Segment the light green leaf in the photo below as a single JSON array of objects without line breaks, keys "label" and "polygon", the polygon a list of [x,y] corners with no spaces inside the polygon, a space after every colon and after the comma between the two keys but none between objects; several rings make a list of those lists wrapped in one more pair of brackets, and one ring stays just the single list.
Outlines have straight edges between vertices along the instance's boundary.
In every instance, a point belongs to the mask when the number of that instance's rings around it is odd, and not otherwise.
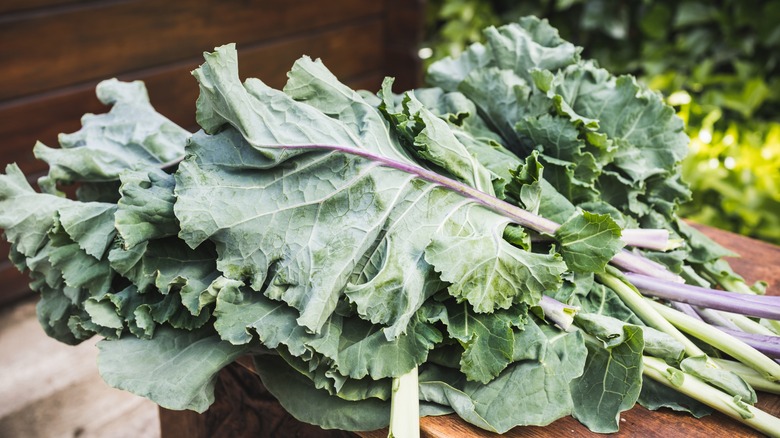
[{"label": "light green leaf", "polygon": [[[434,346],[442,341],[442,334],[433,325],[429,324],[423,311],[418,311],[408,324],[406,332],[392,340],[387,339],[381,326],[373,325],[359,318],[342,318],[337,357],[333,358],[336,369],[343,375],[356,379],[368,376],[375,380],[387,377],[397,377],[407,373],[413,368],[425,362],[429,352]],[[330,331],[331,336],[339,334],[334,331]],[[338,324],[338,317],[333,321]]]},{"label": "light green leaf", "polygon": [[154,110],[149,101],[145,86],[141,81],[125,82],[111,79],[98,84],[96,91],[101,102],[112,107],[109,113],[98,115],[87,114],[83,117],[81,130],[71,134],[61,134],[59,138],[60,148],[50,148],[39,142],[34,149],[36,157],[47,162],[50,167],[48,176],[43,179],[42,185],[49,186],[55,183],[65,183],[75,181],[118,181],[121,171],[144,166],[155,166],[183,157],[185,143],[190,134]]},{"label": "light green leaf", "polygon": [[175,181],[173,176],[166,173],[159,169],[127,171],[120,175],[121,185],[119,189],[121,196],[117,204],[116,219],[116,229],[123,240],[125,247],[129,248],[149,240],[159,238],[177,235],[179,230],[174,213],[173,206],[175,201],[174,192]]},{"label": "light green leaf", "polygon": [[118,247],[111,250],[108,258],[113,269],[132,282],[142,294],[149,287],[155,287],[161,294],[178,293],[184,305],[192,315],[199,315],[201,308],[200,297],[219,275],[215,265],[216,254],[212,245],[205,244],[193,249],[177,238],[168,237],[144,242],[127,250]]},{"label": "light green leaf", "polygon": [[248,344],[255,336],[267,347],[272,350],[284,344],[293,356],[301,356],[307,351],[306,341],[316,338],[296,323],[297,312],[282,301],[274,301],[267,298],[261,293],[244,287],[242,283],[237,281],[228,281],[220,290],[216,298],[215,317],[214,327],[223,339],[235,345]]},{"label": "light green leaf", "polygon": [[561,254],[569,269],[576,272],[601,272],[609,261],[625,245],[620,239],[621,231],[619,226],[607,215],[593,214],[583,210],[581,213],[571,217],[556,230],[555,237],[561,246]]},{"label": "light green leaf", "polygon": [[475,313],[467,303],[454,304],[453,300],[448,300],[446,325],[449,336],[459,341],[465,348],[460,361],[460,369],[469,380],[486,383],[493,379],[515,359],[514,349],[515,345],[514,327],[523,327],[526,317],[527,308],[517,305],[512,307],[509,311],[498,311],[494,313],[484,314]]},{"label": "light green leaf", "polygon": [[[202,413],[214,402],[214,386],[218,371],[243,354],[247,354],[251,349],[247,346],[235,346],[222,340],[208,328],[193,331],[172,329],[164,326],[157,329],[152,339],[140,339],[133,337],[125,337],[115,340],[104,340],[99,342],[98,367],[102,378],[111,386],[150,399],[164,408],[178,410],[189,409]],[[140,356],[145,360],[137,360]]]},{"label": "light green leaf", "polygon": [[300,421],[318,425],[326,429],[338,429],[352,431],[375,430],[389,425],[390,403],[374,398],[358,401],[350,401],[331,395],[325,390],[316,388],[308,378],[291,367],[281,357],[265,355],[255,357],[255,367],[264,385],[279,401],[287,412]]},{"label": "light green leaf", "polygon": [[571,380],[582,373],[586,354],[585,346],[581,334],[576,332],[565,334],[544,325],[544,331],[548,339],[544,357],[537,360],[524,360],[513,363],[496,378],[486,385],[465,381],[463,374],[431,366],[420,374],[420,392],[423,400],[451,405],[457,414],[476,426],[501,434],[518,425],[546,425],[557,419],[570,414],[572,409],[572,400],[569,385]]},{"label": "light green leaf", "polygon": [[698,356],[685,358],[680,364],[680,369],[685,372],[693,375],[705,381],[731,395],[737,397],[743,402],[751,404],[756,403],[757,399],[756,393],[750,385],[746,383],[743,379],[733,372],[721,369],[705,356]]},{"label": "light green leaf", "polygon": [[86,253],[78,244],[74,242],[57,221],[48,236],[52,244],[46,247],[48,252],[40,255],[48,258],[52,267],[60,271],[64,282],[69,287],[88,290],[93,297],[99,298],[110,291],[114,273],[107,259],[98,259]]},{"label": "light green leaf", "polygon": [[711,414],[714,410],[706,405],[671,388],[652,379],[644,379],[638,403],[650,410],[657,410],[661,408],[668,408],[675,411],[686,412],[698,418]]},{"label": "light green leaf", "polygon": [[460,181],[485,193],[493,195],[492,175],[466,148],[458,139],[445,121],[435,116],[432,112],[425,108],[412,91],[404,94],[399,108],[393,108],[391,100],[393,96],[391,90],[392,80],[386,78],[380,96],[384,101],[380,107],[393,122],[396,132],[415,153],[418,157],[447,172]]},{"label": "light green leaf", "polygon": [[59,208],[72,202],[66,199],[52,195],[37,193],[29,184],[26,178],[16,164],[11,164],[6,167],[6,174],[0,176],[0,228],[4,229],[6,238],[13,245],[17,251],[27,257],[33,257],[48,239],[47,234],[54,225],[55,217]]},{"label": "light green leaf", "polygon": [[634,406],[639,395],[642,384],[642,355],[644,344],[641,327],[625,325],[619,337],[605,340],[605,345],[587,342],[588,356],[583,375],[572,381],[572,390],[574,405],[573,416],[593,431],[603,433],[617,432],[620,424],[619,415]]},{"label": "light green leaf", "polygon": [[373,398],[381,400],[390,400],[392,393],[392,378],[374,379],[367,377],[360,379],[353,379],[342,375],[334,368],[332,363],[323,358],[312,357],[307,360],[291,355],[283,348],[277,350],[279,354],[291,367],[311,380],[315,388],[327,390],[330,395],[334,395],[344,400],[357,401]]},{"label": "light green leaf", "polygon": [[[477,312],[483,313],[507,308],[513,304],[522,303],[535,306],[544,290],[557,289],[561,275],[566,269],[557,254],[540,254],[528,252],[511,245],[503,239],[503,229],[508,221],[478,207],[470,209],[460,209],[457,216],[452,216],[445,222],[426,249],[425,258],[441,275],[442,280],[449,282],[448,292],[459,300],[467,300]],[[492,231],[486,237],[485,228]]]},{"label": "light green leaf", "polygon": [[663,359],[670,363],[677,363],[683,358],[684,348],[682,344],[666,333],[641,324],[630,324],[610,315],[613,313],[600,314],[580,312],[575,317],[575,322],[578,327],[602,341],[608,349],[628,341],[625,327],[630,325],[641,326],[643,343],[643,353]]},{"label": "light green leaf", "polygon": [[59,223],[74,242],[89,255],[97,259],[103,258],[117,233],[114,228],[114,221],[116,206],[112,204],[95,202],[85,203],[69,202],[58,209]]}]

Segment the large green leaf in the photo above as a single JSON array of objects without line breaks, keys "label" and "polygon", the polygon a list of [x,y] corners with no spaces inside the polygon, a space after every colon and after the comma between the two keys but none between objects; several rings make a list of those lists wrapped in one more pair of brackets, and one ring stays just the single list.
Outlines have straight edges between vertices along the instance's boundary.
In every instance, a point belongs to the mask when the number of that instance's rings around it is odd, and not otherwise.
[{"label": "large green leaf", "polygon": [[326,429],[337,429],[355,431],[379,429],[388,425],[390,418],[390,403],[376,398],[357,401],[345,400],[329,393],[323,389],[317,389],[309,379],[286,363],[280,356],[256,356],[255,367],[264,385],[279,401],[286,411],[301,421],[318,425]]},{"label": "large green leaf", "polygon": [[5,229],[5,237],[22,256],[33,257],[48,239],[47,234],[54,225],[56,214],[59,208],[73,202],[66,199],[52,195],[37,193],[29,184],[26,178],[17,165],[11,164],[6,167],[6,173],[0,176],[0,228]]},{"label": "large green leaf", "polygon": [[120,175],[121,185],[119,189],[121,196],[117,204],[116,221],[116,228],[124,243],[125,247],[129,248],[152,239],[178,235],[179,230],[174,213],[173,206],[175,201],[174,194],[175,181],[173,176],[155,168],[150,170],[125,171]]},{"label": "large green leaf", "polygon": [[513,363],[496,378],[487,384],[466,381],[464,376],[456,371],[430,366],[420,374],[420,391],[422,399],[452,406],[456,413],[470,423],[491,431],[503,433],[518,425],[546,425],[557,419],[570,414],[572,409],[572,395],[569,387],[571,380],[582,373],[586,355],[586,349],[581,333],[564,334],[544,325],[543,330],[547,338],[543,356],[535,360],[521,360]]},{"label": "large green leaf", "polygon": [[[434,238],[444,246],[448,235],[440,229],[470,229],[472,237],[500,241],[502,216],[486,210],[472,199],[420,178],[421,168],[406,155],[397,139],[387,131],[386,125],[372,116],[373,107],[363,104],[359,94],[350,94],[353,103],[337,106],[336,114],[346,114],[347,124],[307,103],[302,103],[255,80],[239,83],[234,48],[226,46],[207,56],[207,63],[195,72],[203,90],[199,102],[199,118],[210,135],[197,134],[188,145],[189,157],[178,167],[175,212],[181,224],[180,236],[193,248],[208,239],[216,244],[218,254],[217,267],[227,277],[243,281],[272,299],[281,299],[300,312],[298,323],[315,333],[320,331],[336,307],[340,297],[345,293],[362,317],[376,324],[386,325],[384,332],[389,340],[401,335],[421,304],[441,287],[437,275],[423,257],[427,246]],[[542,283],[521,292],[532,297],[555,284]],[[305,62],[290,74],[294,85],[298,73],[308,75],[306,68],[313,66]],[[339,86],[328,80],[323,87],[328,97]],[[485,308],[506,307],[510,301],[504,300],[499,305],[485,301]],[[320,145],[320,151],[295,147],[299,145]],[[517,249],[501,243],[503,252],[517,253]],[[534,301],[513,290],[519,301]],[[475,213],[491,220],[471,221]],[[290,86],[300,98],[301,86]],[[496,250],[480,256],[495,258]],[[324,100],[314,99],[312,105],[323,105]]]},{"label": "large green leaf", "polygon": [[594,432],[607,433],[618,432],[620,423],[620,413],[633,407],[639,395],[642,384],[642,355],[644,344],[641,327],[625,325],[619,336],[593,342],[588,342],[588,356],[583,375],[572,381],[573,407],[573,416]]},{"label": "large green leaf", "polygon": [[101,376],[110,386],[128,391],[147,398],[165,408],[177,410],[188,409],[203,413],[214,401],[214,386],[219,370],[250,350],[250,346],[236,346],[220,339],[211,329],[206,328],[192,331],[172,329],[168,327],[161,327],[155,333],[153,339],[140,339],[130,336],[115,340],[105,340],[98,343],[99,352],[98,365]]},{"label": "large green leaf", "polygon": [[184,145],[190,133],[156,112],[150,103],[144,83],[138,81],[127,83],[112,79],[101,82],[96,89],[97,95],[101,102],[112,107],[109,113],[98,115],[87,114],[82,119],[82,129],[72,134],[61,134],[59,138],[60,148],[50,148],[38,142],[34,150],[36,157],[47,162],[50,166],[49,175],[42,180],[42,185],[53,188],[53,184],[77,181],[117,181],[122,171],[142,166],[155,166],[183,157]]},{"label": "large green leaf", "polygon": [[601,272],[612,258],[624,245],[620,239],[621,231],[619,226],[607,215],[596,214],[583,211],[581,213],[571,217],[558,228],[555,233],[556,240],[560,243],[562,256],[568,267],[574,272]]}]

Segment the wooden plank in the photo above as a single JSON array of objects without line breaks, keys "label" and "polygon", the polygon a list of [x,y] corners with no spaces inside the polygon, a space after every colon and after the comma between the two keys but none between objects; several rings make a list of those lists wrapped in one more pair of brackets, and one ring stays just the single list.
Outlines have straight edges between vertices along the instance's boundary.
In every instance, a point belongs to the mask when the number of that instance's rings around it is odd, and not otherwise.
[{"label": "wooden plank", "polygon": [[0,59],[4,63],[0,75],[0,100],[7,99],[112,76],[126,72],[193,58],[206,49],[229,42],[244,44],[281,38],[362,19],[382,12],[382,2],[365,2],[361,0],[335,0],[324,2],[315,0],[283,1],[226,2],[206,0],[174,0],[168,1],[136,0],[67,11],[55,15],[8,21],[0,27]]},{"label": "wooden plank", "polygon": [[[240,71],[243,77],[258,77],[273,87],[282,87],[294,60],[305,54],[321,58],[332,71],[350,85],[351,78],[361,78],[382,68],[382,22],[378,16],[365,21],[270,43],[238,46]],[[0,131],[3,137],[3,154],[0,158],[0,167],[15,161],[26,174],[46,171],[46,165],[33,157],[32,148],[37,139],[52,147],[57,146],[57,135],[62,132],[74,132],[80,128],[80,118],[85,112],[101,113],[107,110],[95,97],[94,88],[98,81],[88,83],[52,94],[0,105]],[[189,72],[203,62],[199,53],[195,58],[162,68],[149,69],[119,76],[122,80],[144,80],[147,86],[152,103],[161,113],[182,126],[191,127],[195,125],[195,103],[198,93],[197,83]],[[378,89],[379,83],[370,88]]]},{"label": "wooden plank", "polygon": [[780,247],[761,241],[753,239],[742,239],[736,238],[734,233],[694,223],[689,223],[694,227],[705,233],[716,242],[735,252],[739,256],[727,258],[727,260],[734,270],[744,276],[745,280],[750,283],[758,281],[765,281],[770,284],[769,294],[780,295],[780,270],[778,266],[780,262]]},{"label": "wooden plank", "polygon": [[[29,287],[29,280],[26,275],[21,274],[10,262],[2,262],[0,265],[0,285],[2,285],[2,289],[0,289],[0,307],[19,300],[31,294]],[[0,257],[7,257],[6,253],[0,253]]]},{"label": "wooden plank", "polygon": [[89,2],[94,2],[97,0],[3,0],[0,4],[0,18],[4,15],[11,13],[15,13],[24,12],[28,13],[35,10],[37,12],[45,8],[61,7],[63,6]]},{"label": "wooden plank", "polygon": [[385,69],[386,75],[395,77],[394,90],[407,90],[423,86],[423,77],[422,60],[418,57],[419,44],[424,38],[425,16],[425,0],[385,0],[386,4],[385,21]]}]

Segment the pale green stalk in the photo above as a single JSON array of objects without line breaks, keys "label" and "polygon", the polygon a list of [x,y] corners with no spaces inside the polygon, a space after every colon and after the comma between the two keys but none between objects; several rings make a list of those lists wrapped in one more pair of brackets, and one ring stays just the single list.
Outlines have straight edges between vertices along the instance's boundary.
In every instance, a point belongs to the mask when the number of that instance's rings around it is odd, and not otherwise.
[{"label": "pale green stalk", "polygon": [[647,300],[649,304],[658,313],[679,329],[697,338],[722,351],[748,366],[756,370],[769,380],[774,381],[780,380],[780,365],[776,362],[744,342],[702,321],[698,320],[678,311],[651,300]]},{"label": "pale green stalk", "polygon": [[777,336],[777,334],[770,329],[751,319],[745,316],[728,312],[719,312],[721,315],[729,320],[741,330],[747,333],[757,334],[771,336]]},{"label": "pale green stalk", "polygon": [[648,304],[648,300],[635,288],[614,275],[606,272],[597,275],[598,279],[605,285],[609,287],[616,292],[621,299],[645,324],[668,334],[683,344],[687,355],[692,357],[706,355],[702,350],[652,307]]},{"label": "pale green stalk", "polygon": [[724,370],[732,372],[738,375],[747,383],[756,390],[776,394],[780,394],[780,383],[776,382],[772,382],[766,379],[757,371],[737,361],[718,358],[710,358],[718,367]]},{"label": "pale green stalk", "polygon": [[675,390],[699,401],[761,432],[774,437],[780,437],[780,419],[769,414],[753,406],[747,404],[717,389],[698,378],[668,365],[663,361],[653,357],[643,356],[643,374]]},{"label": "pale green stalk", "polygon": [[420,428],[419,419],[420,415],[419,404],[418,373],[418,368],[414,367],[411,371],[403,375],[393,379],[392,387],[391,410],[388,438],[420,438]]}]

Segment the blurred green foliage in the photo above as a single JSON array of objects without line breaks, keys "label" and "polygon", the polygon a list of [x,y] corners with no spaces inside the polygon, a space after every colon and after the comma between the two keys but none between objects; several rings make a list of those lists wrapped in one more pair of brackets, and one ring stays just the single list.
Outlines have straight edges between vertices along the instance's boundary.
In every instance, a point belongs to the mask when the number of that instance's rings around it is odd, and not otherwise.
[{"label": "blurred green foliage", "polygon": [[595,59],[613,73],[629,73],[638,77],[650,87],[660,91],[685,121],[691,141],[691,151],[683,166],[684,175],[693,190],[693,200],[682,207],[681,215],[697,221],[780,244],[780,1],[721,0],[712,2],[700,1],[535,0],[530,1],[488,0],[430,0],[428,18],[430,61],[452,54],[456,55],[468,44],[481,40],[481,29],[489,25],[500,25],[524,15],[534,15],[548,19],[564,38],[584,48],[583,55]]}]

